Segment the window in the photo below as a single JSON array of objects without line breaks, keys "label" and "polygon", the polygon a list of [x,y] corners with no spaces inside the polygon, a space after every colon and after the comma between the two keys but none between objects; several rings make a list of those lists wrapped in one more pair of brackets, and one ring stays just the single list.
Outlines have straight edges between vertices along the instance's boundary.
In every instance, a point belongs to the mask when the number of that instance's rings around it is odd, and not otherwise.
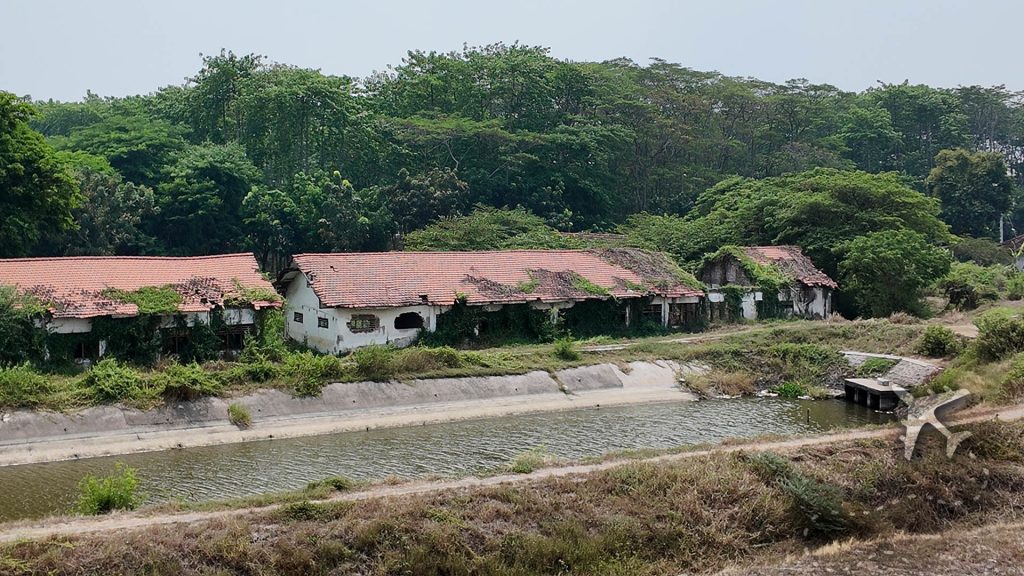
[{"label": "window", "polygon": [[318,317],[317,320],[318,327],[321,328],[325,329],[329,328],[329,319],[325,317]]},{"label": "window", "polygon": [[303,323],[303,314],[300,312],[294,312],[293,315],[293,321],[297,323]]},{"label": "window", "polygon": [[74,354],[74,360],[79,361],[96,360],[99,356],[99,341],[87,342],[83,341],[78,343],[75,347]]},{"label": "window", "polygon": [[347,325],[351,333],[360,333],[373,332],[379,329],[379,318],[374,315],[365,314],[361,315],[353,315]]},{"label": "window", "polygon": [[395,320],[394,325],[395,329],[419,329],[424,327],[424,320],[420,314],[413,312],[408,312],[400,314]]}]

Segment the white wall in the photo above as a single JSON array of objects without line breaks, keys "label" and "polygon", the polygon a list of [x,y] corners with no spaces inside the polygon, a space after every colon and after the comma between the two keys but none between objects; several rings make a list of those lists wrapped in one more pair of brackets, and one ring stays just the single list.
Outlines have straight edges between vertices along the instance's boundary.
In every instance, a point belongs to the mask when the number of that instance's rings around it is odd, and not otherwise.
[{"label": "white wall", "polygon": [[[757,302],[763,300],[763,293],[759,291],[753,291],[744,293],[740,303],[742,317],[747,320],[757,320]],[[707,294],[709,302],[715,303],[724,302],[725,298],[724,293],[716,289],[709,289]]]},{"label": "white wall", "polygon": [[[299,273],[290,284],[286,292],[285,331],[287,336],[324,353],[337,354],[372,344],[406,346],[412,343],[419,334],[420,329],[395,329],[395,319],[403,313],[410,312],[418,313],[424,320],[424,329],[432,331],[436,328],[437,316],[447,309],[446,307],[426,305],[395,308],[352,309],[346,308],[321,308],[319,299],[309,285],[305,276]],[[353,332],[347,326],[353,315],[372,314],[379,319],[379,328],[372,332]],[[318,318],[327,318],[328,328],[321,328],[318,324]],[[294,320],[295,311],[302,314],[302,324]]]}]

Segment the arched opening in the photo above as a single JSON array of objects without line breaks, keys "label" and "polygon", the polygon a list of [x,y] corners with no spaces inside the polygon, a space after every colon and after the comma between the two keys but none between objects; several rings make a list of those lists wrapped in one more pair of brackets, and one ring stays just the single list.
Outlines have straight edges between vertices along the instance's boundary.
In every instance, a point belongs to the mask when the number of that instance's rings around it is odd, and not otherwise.
[{"label": "arched opening", "polygon": [[424,321],[421,315],[415,312],[407,312],[399,315],[395,320],[394,327],[397,329],[419,329],[424,327]]}]

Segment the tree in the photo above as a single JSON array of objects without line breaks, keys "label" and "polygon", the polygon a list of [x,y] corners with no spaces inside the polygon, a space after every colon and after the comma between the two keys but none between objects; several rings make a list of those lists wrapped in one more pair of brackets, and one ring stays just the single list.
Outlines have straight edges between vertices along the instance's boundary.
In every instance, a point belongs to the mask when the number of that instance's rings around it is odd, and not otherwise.
[{"label": "tree", "polygon": [[89,166],[79,166],[76,170],[76,176],[84,201],[71,212],[77,226],[73,229],[49,232],[44,237],[36,253],[60,256],[91,255],[136,255],[148,253],[153,249],[154,239],[145,229],[145,222],[154,215],[155,207],[154,192],[148,187],[124,181],[122,177],[112,170],[104,170]]},{"label": "tree", "polygon": [[932,245],[924,235],[908,230],[891,230],[872,233],[853,239],[837,249],[842,256],[839,266],[841,277],[840,288],[853,299],[862,314],[875,317],[884,317],[898,311],[915,311],[919,309],[923,289],[946,274],[950,270],[951,258],[947,251]]},{"label": "tree", "polygon": [[1002,157],[997,153],[981,152],[973,153],[965,149],[941,150],[935,158],[935,166],[929,174],[926,183],[932,195],[942,201],[942,218],[951,226],[952,233],[981,237],[998,237],[999,219],[1010,208],[1013,185]]},{"label": "tree", "polygon": [[72,211],[81,200],[70,166],[54,150],[39,133],[29,127],[28,122],[34,113],[32,107],[20,101],[12,94],[0,91],[0,257],[26,256],[39,239],[44,229],[65,230],[73,227]]},{"label": "tree", "polygon": [[84,151],[94,155],[105,157],[114,168],[128,181],[153,187],[165,181],[166,172],[186,147],[186,143],[182,136],[184,130],[167,122],[137,114],[111,116],[99,122],[74,130],[62,144],[63,149]]},{"label": "tree", "polygon": [[405,249],[416,251],[465,251],[480,250],[580,248],[578,242],[559,233],[550,227],[540,218],[521,208],[511,209],[496,209],[478,206],[471,214],[459,217],[443,219],[422,230],[411,233],[405,239]]},{"label": "tree", "polygon": [[285,264],[288,257],[292,254],[296,243],[297,233],[295,227],[299,221],[298,209],[293,199],[283,192],[256,187],[242,201],[243,224],[247,234],[249,246],[254,252],[263,269],[280,270]]},{"label": "tree", "polygon": [[259,180],[259,172],[248,160],[242,148],[236,144],[224,145],[208,145],[190,147],[167,172],[167,181],[159,186],[157,199],[160,210],[158,237],[170,253],[185,255],[211,254],[241,249],[243,244],[242,221],[242,201]]},{"label": "tree", "polygon": [[468,184],[458,178],[457,173],[450,169],[433,169],[424,174],[412,178],[404,168],[399,174],[399,182],[381,189],[381,193],[387,201],[391,211],[400,230],[407,231],[418,229],[439,218],[460,215],[466,207],[469,189]]}]

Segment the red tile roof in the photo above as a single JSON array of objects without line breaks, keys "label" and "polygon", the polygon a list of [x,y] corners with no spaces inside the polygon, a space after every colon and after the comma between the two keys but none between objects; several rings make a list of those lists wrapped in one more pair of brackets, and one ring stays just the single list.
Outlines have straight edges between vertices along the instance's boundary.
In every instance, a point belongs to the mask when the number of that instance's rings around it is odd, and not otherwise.
[{"label": "red tile roof", "polygon": [[652,259],[664,257],[636,251],[608,250],[518,250],[512,251],[456,252],[405,252],[305,254],[293,256],[294,265],[309,278],[315,292],[324,307],[371,308],[397,307],[421,304],[452,305],[463,294],[469,304],[543,302],[590,299],[602,297],[581,289],[579,278],[608,290],[609,295],[618,298],[640,297],[650,292],[668,297],[701,296],[703,291],[680,284],[674,279],[655,288],[649,285],[654,279],[649,271],[627,269],[622,262],[634,261],[649,266]]},{"label": "red tile roof", "polygon": [[763,265],[775,266],[785,274],[808,286],[825,286],[833,289],[837,289],[837,284],[823,272],[817,268],[798,246],[786,245],[782,246],[753,246],[743,247],[744,252],[756,262]]},{"label": "red tile roof", "polygon": [[[198,257],[78,257],[32,258],[0,260],[0,285],[14,285],[21,292],[31,294],[50,306],[51,314],[57,318],[86,318],[111,315],[134,316],[139,312],[136,305],[108,298],[102,293],[108,289],[134,291],[144,287],[172,286],[182,297],[179,312],[204,312],[223,304],[225,297],[238,296],[238,286],[273,290],[272,285],[261,276],[256,260],[251,253]],[[252,303],[257,308],[279,305],[265,301]]]}]

